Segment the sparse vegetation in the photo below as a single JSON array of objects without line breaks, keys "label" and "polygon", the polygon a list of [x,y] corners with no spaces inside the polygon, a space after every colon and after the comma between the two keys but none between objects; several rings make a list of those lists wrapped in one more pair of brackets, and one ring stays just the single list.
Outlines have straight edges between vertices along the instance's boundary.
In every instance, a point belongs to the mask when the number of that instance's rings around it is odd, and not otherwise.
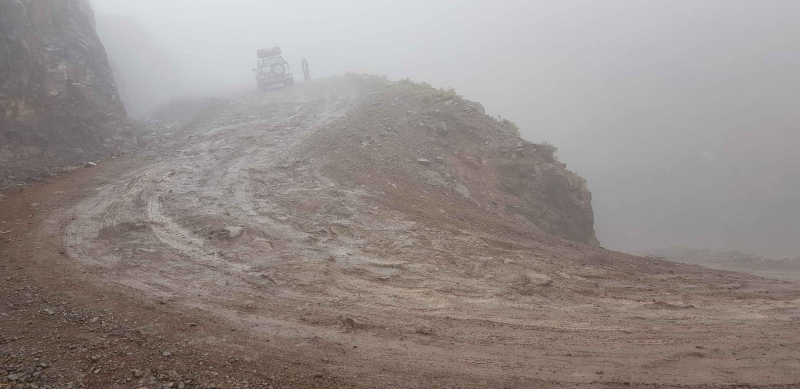
[{"label": "sparse vegetation", "polygon": [[520,130],[518,126],[515,123],[505,119],[503,119],[501,123],[508,128],[512,129],[514,132],[515,136],[520,136]]},{"label": "sparse vegetation", "polygon": [[544,140],[543,142],[536,144],[537,148],[543,155],[545,159],[549,162],[553,163],[558,161],[557,156],[555,155],[558,150],[556,146]]},{"label": "sparse vegetation", "polygon": [[417,83],[412,81],[408,78],[404,78],[398,81],[399,85],[415,90],[420,96],[421,100],[426,103],[430,103],[434,100],[439,101],[446,101],[451,100],[462,101],[463,97],[456,92],[454,88],[446,88],[448,89],[441,88],[437,89],[428,83],[424,82]]}]

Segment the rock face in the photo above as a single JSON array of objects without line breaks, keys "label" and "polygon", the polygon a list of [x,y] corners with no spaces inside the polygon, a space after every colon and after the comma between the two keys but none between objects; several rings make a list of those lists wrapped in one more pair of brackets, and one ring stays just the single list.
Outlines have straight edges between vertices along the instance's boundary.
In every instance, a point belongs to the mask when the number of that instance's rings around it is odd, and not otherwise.
[{"label": "rock face", "polygon": [[593,228],[594,218],[591,202],[591,194],[584,179],[573,172],[566,169],[564,164],[535,158],[541,153],[535,144],[524,142],[525,146],[517,147],[513,156],[521,156],[506,160],[496,165],[501,190],[512,196],[506,204],[507,211],[521,215],[546,231],[578,241],[594,245],[599,245]]},{"label": "rock face", "polygon": [[82,153],[90,153],[123,141],[117,132],[119,121],[126,119],[126,112],[120,100],[104,49],[95,31],[93,13],[86,0],[5,0],[0,3],[0,166],[6,167],[25,164],[32,160],[49,160],[54,164],[62,163]]}]

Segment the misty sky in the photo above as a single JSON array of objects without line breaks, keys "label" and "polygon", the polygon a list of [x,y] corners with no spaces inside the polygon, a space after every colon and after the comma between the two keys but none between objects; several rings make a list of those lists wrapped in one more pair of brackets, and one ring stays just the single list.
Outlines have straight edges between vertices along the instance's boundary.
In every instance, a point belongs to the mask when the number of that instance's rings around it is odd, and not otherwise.
[{"label": "misty sky", "polygon": [[[743,251],[774,257],[800,257],[800,30],[800,1],[610,1],[411,1],[93,0],[98,18],[98,29],[110,54],[147,74],[129,77],[128,87],[143,85],[155,68],[161,89],[127,104],[130,112],[143,112],[171,96],[255,88],[252,72],[257,48],[279,45],[296,70],[302,57],[309,59],[313,78],[353,71],[384,74],[393,79],[407,77],[439,87],[454,87],[466,98],[483,103],[488,113],[515,121],[528,141],[546,140],[559,146],[559,158],[586,179],[593,194],[597,235],[604,247],[629,251],[675,245]],[[136,45],[116,43],[125,32],[150,35]],[[159,54],[122,57],[147,43]],[[150,65],[137,61],[157,56]]]}]

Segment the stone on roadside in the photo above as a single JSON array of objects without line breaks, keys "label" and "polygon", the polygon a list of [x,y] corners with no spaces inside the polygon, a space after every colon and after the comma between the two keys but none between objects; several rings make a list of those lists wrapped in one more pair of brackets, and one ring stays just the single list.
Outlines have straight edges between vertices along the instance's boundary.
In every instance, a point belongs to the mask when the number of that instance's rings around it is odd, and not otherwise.
[{"label": "stone on roadside", "polygon": [[417,163],[424,166],[428,166],[431,164],[429,160],[423,158],[419,158],[418,160],[417,158]]},{"label": "stone on roadside", "polygon": [[364,324],[359,322],[348,316],[340,316],[340,321],[347,327],[355,329],[362,329],[367,327]]},{"label": "stone on roadside", "polygon": [[97,164],[93,162],[87,162],[84,166],[88,168],[91,167],[97,166]]},{"label": "stone on roadside", "polygon": [[530,296],[541,292],[543,287],[544,288],[551,286],[553,281],[549,276],[542,274],[531,272],[521,275],[514,280],[511,286],[515,291],[525,296]]},{"label": "stone on roadside", "polygon": [[242,234],[243,228],[244,227],[236,226],[228,226],[224,228],[226,229],[224,230],[228,231],[230,239],[231,238],[235,238]]},{"label": "stone on roadside", "polygon": [[552,279],[548,276],[540,273],[529,272],[525,274],[529,283],[536,286],[549,286],[553,283]]},{"label": "stone on roadside", "polygon": [[172,356],[172,353],[168,351],[164,351],[162,354],[163,357],[168,357]]}]

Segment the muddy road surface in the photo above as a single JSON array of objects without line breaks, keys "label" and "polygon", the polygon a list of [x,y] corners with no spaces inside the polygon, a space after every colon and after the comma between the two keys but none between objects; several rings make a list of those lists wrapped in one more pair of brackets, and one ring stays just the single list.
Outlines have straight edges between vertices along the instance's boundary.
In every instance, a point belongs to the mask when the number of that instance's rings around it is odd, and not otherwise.
[{"label": "muddy road surface", "polygon": [[[398,198],[409,208],[430,206],[433,201],[412,183],[427,181],[414,155],[406,155],[410,185],[402,189],[351,158],[374,143],[352,139],[350,147],[336,144],[356,132],[413,112],[414,96],[384,95],[386,89],[350,76],[234,98],[203,109],[140,152],[79,170],[0,202],[3,275],[0,346],[4,385],[23,387],[187,387],[218,388],[385,387],[710,387],[718,383],[747,387],[789,387],[800,383],[800,294],[796,283],[630,256],[543,235],[517,218],[494,214],[462,195],[432,212],[402,212]],[[350,181],[337,173],[346,162],[348,171],[374,175],[374,181],[404,192],[388,201],[384,189]],[[485,228],[490,218],[514,231]],[[468,215],[451,224],[442,214]],[[395,151],[389,139],[381,145],[387,153]],[[383,103],[384,111],[361,115]]]}]

